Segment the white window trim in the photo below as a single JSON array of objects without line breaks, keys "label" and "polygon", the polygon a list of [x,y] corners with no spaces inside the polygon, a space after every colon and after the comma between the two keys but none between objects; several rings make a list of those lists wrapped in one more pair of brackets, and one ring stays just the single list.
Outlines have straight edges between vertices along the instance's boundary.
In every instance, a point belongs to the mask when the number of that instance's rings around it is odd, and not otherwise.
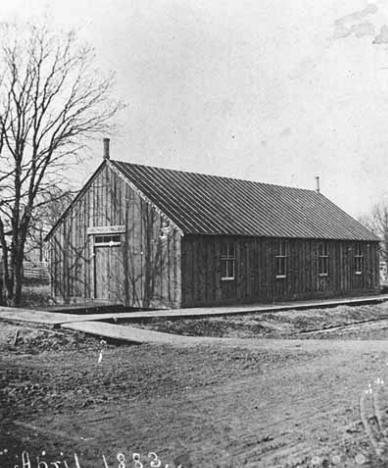
[{"label": "white window trim", "polygon": [[[275,278],[278,279],[283,279],[287,278],[287,268],[288,248],[288,244],[286,240],[282,240],[280,241],[279,242],[279,251],[281,251],[280,245],[283,244],[284,249],[283,247],[284,254],[281,254],[275,255],[275,259],[283,258],[284,260],[284,265],[285,273],[283,274],[276,273]],[[278,269],[278,265],[276,261],[276,270]]]},{"label": "white window trim", "polygon": [[[121,244],[121,240],[119,241],[99,242],[96,242],[96,237],[101,236],[98,234],[93,236],[93,243],[94,247],[109,247],[120,246]],[[108,234],[104,234],[100,237],[107,237],[110,235]],[[114,234],[110,236],[113,237],[118,235],[116,234]]]},{"label": "white window trim", "polygon": [[120,246],[121,244],[121,242],[117,242],[109,241],[111,242],[98,243],[94,243],[94,247],[98,248],[99,247],[109,247]]},{"label": "white window trim", "polygon": [[364,256],[362,255],[356,255],[355,257],[355,261],[356,259],[360,259],[362,260],[359,266],[361,267],[361,269],[357,269],[357,262],[354,263],[356,263],[355,270],[355,274],[358,275],[362,275],[363,273],[363,262]]},{"label": "white window trim", "polygon": [[[359,245],[358,244],[354,252],[356,252],[354,256],[355,262],[355,275],[357,275],[359,276],[363,274],[364,258],[364,257],[361,246]],[[357,260],[360,260],[359,265],[361,268],[362,269],[357,269]]]},{"label": "white window trim", "polygon": [[[329,260],[330,256],[329,255],[329,251],[327,243],[321,243],[318,247],[318,276],[321,277],[328,277],[329,275]],[[326,259],[328,260],[324,263],[327,267],[327,271],[320,271],[321,262],[319,261],[322,259]],[[322,252],[322,254],[320,250],[321,245],[323,247]]]},{"label": "white window trim", "polygon": [[[220,255],[220,260],[222,264],[223,261],[228,262],[232,262],[233,266],[233,271],[234,275],[232,276],[221,276],[221,281],[234,281],[236,276],[236,263],[235,246],[233,242],[232,242],[234,255],[232,255],[228,253],[226,255]],[[227,249],[227,253],[230,250],[228,249]]]},{"label": "white window trim", "polygon": [[229,262],[233,262],[233,269],[234,275],[232,276],[222,276],[221,279],[223,281],[230,281],[235,280],[235,256],[221,256],[221,262],[224,261]]}]

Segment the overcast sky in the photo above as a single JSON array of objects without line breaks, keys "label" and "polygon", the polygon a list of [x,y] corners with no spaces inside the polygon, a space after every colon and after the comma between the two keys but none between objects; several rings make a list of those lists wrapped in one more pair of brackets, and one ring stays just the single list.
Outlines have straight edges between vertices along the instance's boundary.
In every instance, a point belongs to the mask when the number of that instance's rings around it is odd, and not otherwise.
[{"label": "overcast sky", "polygon": [[[38,18],[48,11],[54,24],[65,28],[76,27],[82,36],[95,47],[99,66],[117,72],[117,93],[129,104],[119,119],[120,126],[112,137],[112,158],[151,165],[252,179],[265,182],[315,189],[315,176],[320,175],[322,192],[355,217],[367,211],[380,199],[388,195],[388,25],[388,2],[380,1],[372,3],[354,0],[91,0],[52,0],[48,2],[37,0],[2,0],[0,10],[2,21]],[[100,161],[102,149],[98,144],[93,161],[85,168],[84,179]]]}]

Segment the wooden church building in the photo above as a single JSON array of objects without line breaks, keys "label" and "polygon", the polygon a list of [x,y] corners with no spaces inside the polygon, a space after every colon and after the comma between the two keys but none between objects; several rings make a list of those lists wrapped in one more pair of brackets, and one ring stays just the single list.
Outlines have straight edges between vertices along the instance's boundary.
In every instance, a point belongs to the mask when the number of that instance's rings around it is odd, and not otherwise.
[{"label": "wooden church building", "polygon": [[379,289],[378,238],[319,192],[242,180],[145,166],[109,160],[109,140],[105,139],[105,153],[103,161],[49,233],[52,294],[58,301],[69,302],[97,300],[137,307],[174,308],[315,298],[374,293]]}]

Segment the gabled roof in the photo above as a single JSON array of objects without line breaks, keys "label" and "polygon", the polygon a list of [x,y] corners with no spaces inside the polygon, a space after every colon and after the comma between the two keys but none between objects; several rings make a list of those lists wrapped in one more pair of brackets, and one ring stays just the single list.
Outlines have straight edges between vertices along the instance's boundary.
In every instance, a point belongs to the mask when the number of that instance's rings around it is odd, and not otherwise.
[{"label": "gabled roof", "polygon": [[229,235],[268,237],[379,241],[376,236],[320,193],[315,191],[210,175],[158,168],[112,160],[108,162],[115,168],[170,219],[186,234]]}]

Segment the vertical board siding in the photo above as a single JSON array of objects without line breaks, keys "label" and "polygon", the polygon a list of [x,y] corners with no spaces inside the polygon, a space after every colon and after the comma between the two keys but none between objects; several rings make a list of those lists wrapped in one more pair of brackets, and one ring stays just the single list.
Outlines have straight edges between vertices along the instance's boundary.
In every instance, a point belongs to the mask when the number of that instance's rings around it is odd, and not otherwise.
[{"label": "vertical board siding", "polygon": [[190,307],[234,303],[267,302],[282,300],[293,300],[306,298],[319,298],[376,292],[379,287],[378,243],[361,241],[364,263],[362,275],[355,275],[355,252],[357,243],[349,241],[326,241],[328,246],[328,276],[319,276],[319,240],[288,239],[287,273],[286,278],[276,278],[276,257],[279,239],[263,238],[234,238],[236,257],[236,275],[234,281],[221,281],[220,258],[221,243],[225,238],[218,236],[185,236],[182,240],[182,303],[184,307]]},{"label": "vertical board siding", "polygon": [[[171,226],[163,237],[161,228],[168,226],[168,221],[129,187],[126,181],[105,165],[95,175],[57,227],[50,240],[52,293],[59,301],[72,302],[99,299],[122,303],[136,307],[179,307],[181,303],[181,236],[177,230]],[[89,227],[107,227],[125,225],[125,232],[121,233],[121,245],[117,247],[93,247],[93,237],[87,231]],[[97,266],[99,277],[96,273],[95,262],[99,262]],[[106,289],[102,286],[106,283]]]},{"label": "vertical board siding", "polygon": [[[361,275],[355,274],[355,255],[357,242],[327,240],[329,260],[329,273],[327,277],[319,275],[319,241],[310,239],[287,239],[286,278],[276,278],[276,260],[279,238],[231,237],[235,245],[235,280],[221,280],[221,246],[226,236],[189,235],[182,237],[180,233],[167,219],[130,187],[125,178],[106,165],[102,165],[89,182],[53,232],[50,242],[52,295],[66,302],[73,302],[94,299],[104,299],[137,307],[187,307],[236,303],[263,302],[359,294],[378,291],[379,275],[378,242],[360,242],[363,256],[363,271]],[[120,225],[126,228],[121,234],[121,244],[108,252],[102,247],[94,247],[92,235],[88,235],[88,227],[106,227]],[[99,269],[107,269],[96,274],[95,262],[99,262]],[[101,287],[105,281],[107,290]]]}]

